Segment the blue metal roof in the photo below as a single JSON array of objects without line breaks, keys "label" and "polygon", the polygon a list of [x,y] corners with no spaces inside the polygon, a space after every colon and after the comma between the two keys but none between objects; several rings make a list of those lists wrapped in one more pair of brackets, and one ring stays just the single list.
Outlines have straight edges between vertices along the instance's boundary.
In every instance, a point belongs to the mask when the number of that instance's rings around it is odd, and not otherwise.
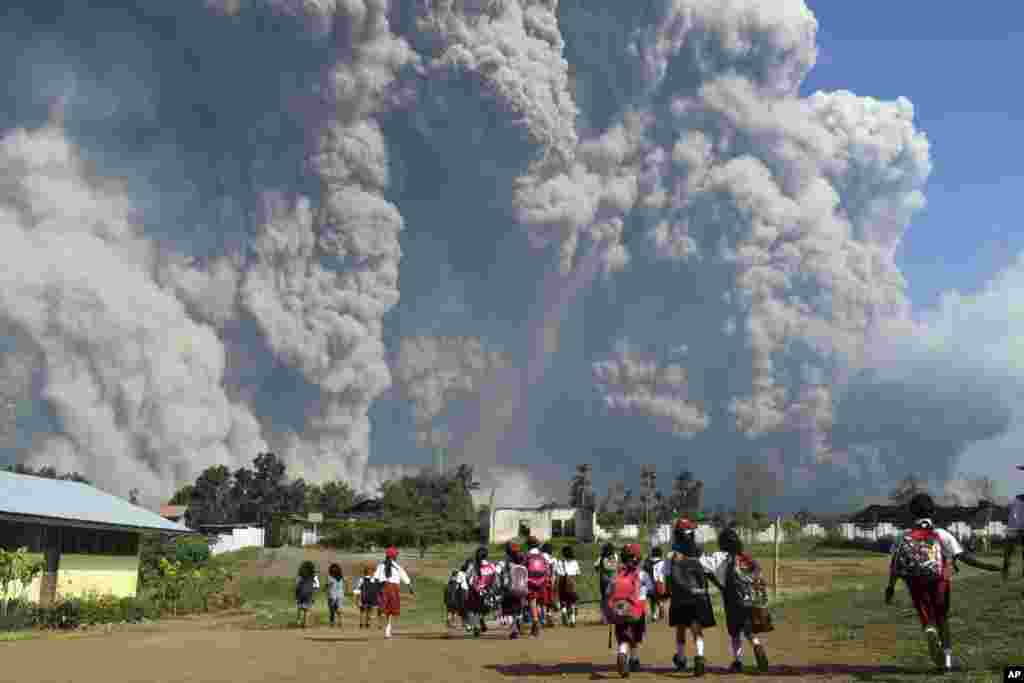
[{"label": "blue metal roof", "polygon": [[190,531],[185,527],[167,520],[152,512],[113,495],[83,483],[23,475],[0,471],[0,514],[20,515],[132,528],[182,533]]}]

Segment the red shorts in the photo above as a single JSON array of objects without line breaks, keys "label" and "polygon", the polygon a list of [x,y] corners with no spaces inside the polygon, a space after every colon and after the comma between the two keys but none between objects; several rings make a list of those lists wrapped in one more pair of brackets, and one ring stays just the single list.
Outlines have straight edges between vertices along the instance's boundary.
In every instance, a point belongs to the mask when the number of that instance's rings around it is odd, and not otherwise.
[{"label": "red shorts", "polygon": [[914,606],[917,611],[923,627],[934,626],[939,627],[944,624],[948,615],[950,605],[951,583],[947,577],[936,580],[931,580],[914,577],[906,579],[907,586]]},{"label": "red shorts", "polygon": [[527,597],[528,601],[536,601],[540,604],[543,604],[547,593],[546,588],[540,588],[538,589],[529,589]]},{"label": "red shorts", "polygon": [[399,616],[401,611],[400,588],[399,584],[388,582],[383,585],[380,597],[380,607],[384,614],[390,616]]}]

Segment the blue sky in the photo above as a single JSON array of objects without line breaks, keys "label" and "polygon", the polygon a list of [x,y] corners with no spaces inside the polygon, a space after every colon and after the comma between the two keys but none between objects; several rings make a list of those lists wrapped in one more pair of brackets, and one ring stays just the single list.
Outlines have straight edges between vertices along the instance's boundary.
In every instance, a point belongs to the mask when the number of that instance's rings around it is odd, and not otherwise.
[{"label": "blue sky", "polygon": [[808,4],[819,20],[819,61],[804,85],[804,91],[845,89],[884,100],[905,96],[915,104],[916,126],[927,134],[932,147],[933,170],[926,192],[928,206],[914,218],[898,256],[915,307],[932,305],[943,290],[974,291],[1024,249],[1024,232],[1019,225],[1019,198],[1024,195],[1024,168],[1020,163],[1024,117],[1024,92],[1006,77],[1012,64],[1019,61],[1024,42],[1024,5],[1017,3],[984,3],[980,12],[955,3],[861,3],[809,0]]}]

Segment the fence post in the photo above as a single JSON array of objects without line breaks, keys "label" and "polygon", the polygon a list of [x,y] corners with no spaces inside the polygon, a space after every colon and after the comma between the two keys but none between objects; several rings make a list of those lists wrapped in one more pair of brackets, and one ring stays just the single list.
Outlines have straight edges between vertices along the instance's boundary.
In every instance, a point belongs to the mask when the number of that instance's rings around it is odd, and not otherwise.
[{"label": "fence post", "polygon": [[779,565],[780,545],[781,539],[780,535],[781,529],[781,517],[777,517],[775,523],[775,535],[773,573],[773,596],[776,601],[778,598],[778,588],[779,580],[778,575]]}]

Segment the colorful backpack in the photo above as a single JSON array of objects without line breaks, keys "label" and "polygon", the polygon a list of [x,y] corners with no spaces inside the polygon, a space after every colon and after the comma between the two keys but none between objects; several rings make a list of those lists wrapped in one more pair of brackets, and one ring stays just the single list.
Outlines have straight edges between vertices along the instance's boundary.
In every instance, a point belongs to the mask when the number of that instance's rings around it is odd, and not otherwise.
[{"label": "colorful backpack", "polygon": [[942,551],[938,535],[934,529],[914,529],[904,535],[898,543],[894,552],[893,565],[895,575],[902,578],[915,578],[938,579],[942,577],[943,561]]},{"label": "colorful backpack", "polygon": [[473,588],[476,593],[483,595],[487,593],[491,588],[494,582],[494,566],[487,563],[482,564],[479,572],[474,571]]},{"label": "colorful backpack", "polygon": [[734,556],[730,558],[726,573],[725,600],[731,604],[744,607],[765,606],[766,592],[759,590],[759,582],[758,567],[751,558],[745,555]]},{"label": "colorful backpack", "polygon": [[525,566],[518,564],[512,564],[508,569],[508,578],[506,584],[506,589],[509,595],[516,598],[525,598],[528,594],[528,571]]},{"label": "colorful backpack", "polygon": [[640,571],[623,569],[617,573],[609,586],[606,604],[606,610],[610,622],[616,624],[629,624],[643,621],[646,611],[646,602],[640,598]]},{"label": "colorful backpack", "polygon": [[462,587],[458,578],[457,572],[453,572],[448,582],[445,593],[444,603],[450,610],[457,611],[461,610],[463,603]]},{"label": "colorful backpack", "polygon": [[533,553],[529,556],[527,561],[528,581],[529,590],[535,592],[539,592],[543,590],[547,584],[548,574],[548,565],[542,554]]}]

